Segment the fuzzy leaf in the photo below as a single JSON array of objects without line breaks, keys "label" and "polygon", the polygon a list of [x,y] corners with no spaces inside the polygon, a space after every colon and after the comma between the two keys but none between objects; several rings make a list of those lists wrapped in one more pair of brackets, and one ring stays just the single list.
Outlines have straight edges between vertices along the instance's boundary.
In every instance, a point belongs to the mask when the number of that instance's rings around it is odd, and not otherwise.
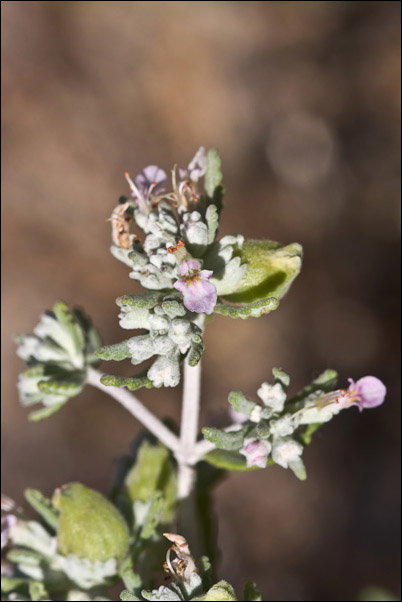
[{"label": "fuzzy leaf", "polygon": [[226,297],[230,302],[243,303],[251,303],[267,297],[275,297],[279,299],[285,295],[293,281],[300,272],[302,261],[302,247],[297,243],[284,246],[277,242],[264,240],[245,240],[244,244],[237,250],[236,254],[247,267],[246,271],[236,291]]},{"label": "fuzzy leaf", "polygon": [[214,241],[216,233],[218,228],[219,222],[219,214],[216,205],[209,205],[207,209],[205,217],[207,222],[208,228],[208,244],[212,244]]},{"label": "fuzzy leaf", "polygon": [[125,359],[131,357],[131,352],[128,344],[130,339],[111,345],[104,346],[97,350],[96,355],[97,358],[105,360],[109,360],[120,361]]},{"label": "fuzzy leaf", "polygon": [[44,408],[30,413],[28,417],[31,422],[37,422],[41,420],[49,417],[61,409],[66,402],[61,403],[50,406]]},{"label": "fuzzy leaf", "polygon": [[[145,440],[138,449],[135,463],[127,475],[125,483],[129,497],[134,502],[139,501],[147,504],[156,491],[162,492],[163,500],[163,506],[161,509],[161,518],[162,522],[167,524],[172,519],[176,498],[176,471],[167,448],[160,444],[154,445]],[[161,502],[158,498],[155,502],[154,513]]]},{"label": "fuzzy leaf", "polygon": [[223,177],[222,172],[222,162],[219,153],[215,148],[208,151],[207,158],[207,165],[205,177],[205,190],[208,197],[217,207],[218,211],[221,211],[222,207],[222,200],[223,194],[222,181]]},{"label": "fuzzy leaf", "polygon": [[233,451],[240,449],[243,445],[244,439],[249,428],[245,428],[235,431],[228,432],[214,427],[204,427],[202,430],[205,439],[215,444],[218,449]]},{"label": "fuzzy leaf", "polygon": [[157,534],[156,529],[161,520],[166,505],[161,491],[154,491],[150,500],[150,506],[144,523],[142,527],[140,535],[142,539],[148,539],[152,537]]},{"label": "fuzzy leaf", "polygon": [[[258,470],[260,469],[256,466],[247,467],[246,461],[245,457],[237,452],[218,449],[215,449],[205,455],[203,459],[217,468],[234,471],[247,471]],[[272,458],[268,458],[267,466],[274,464],[273,463]]]},{"label": "fuzzy leaf", "polygon": [[250,317],[254,317],[257,318],[278,308],[279,302],[277,298],[272,297],[257,301],[248,305],[242,306],[236,306],[225,304],[219,302],[215,305],[214,312],[218,314],[230,316],[232,318],[239,318],[246,319]]},{"label": "fuzzy leaf", "polygon": [[228,400],[232,407],[234,411],[238,412],[250,417],[255,409],[256,407],[260,407],[256,403],[247,399],[242,392],[238,391],[233,391],[228,395]]},{"label": "fuzzy leaf", "polygon": [[57,530],[58,523],[59,517],[59,513],[52,503],[50,499],[46,498],[39,490],[31,489],[26,489],[24,493],[25,497],[28,502],[32,507],[52,529]]},{"label": "fuzzy leaf", "polygon": [[274,377],[275,383],[278,382],[281,384],[283,389],[286,391],[290,383],[290,379],[289,375],[279,368],[273,368],[272,372]]},{"label": "fuzzy leaf", "polygon": [[149,389],[155,386],[148,377],[146,371],[137,375],[130,377],[124,377],[112,375],[103,375],[100,380],[102,384],[106,386],[127,387],[130,391],[134,391],[140,388],[144,387]]},{"label": "fuzzy leaf", "polygon": [[124,295],[116,299],[117,305],[121,307],[128,305],[128,306],[143,309],[153,309],[157,305],[162,302],[164,295],[163,293],[153,292],[146,292],[139,295]]}]

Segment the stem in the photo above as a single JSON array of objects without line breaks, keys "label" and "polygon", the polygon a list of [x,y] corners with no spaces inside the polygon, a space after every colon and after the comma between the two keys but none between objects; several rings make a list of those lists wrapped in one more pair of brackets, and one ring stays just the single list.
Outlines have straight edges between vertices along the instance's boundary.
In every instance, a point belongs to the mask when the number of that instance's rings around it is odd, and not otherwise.
[{"label": "stem", "polygon": [[[179,464],[178,483],[178,500],[188,498],[192,491],[195,479],[195,449],[197,440],[200,405],[201,383],[201,361],[195,366],[190,366],[184,362],[183,379],[183,392],[179,454],[176,455]],[[200,316],[199,323],[201,330],[204,325],[204,316]]]},{"label": "stem", "polygon": [[102,384],[100,380],[102,373],[92,368],[88,368],[87,375],[87,382],[93,386],[104,392],[116,400],[124,407],[153,434],[167,447],[175,453],[179,451],[180,443],[178,437],[171,432],[161,421],[140,402],[138,398],[124,389],[113,387],[108,387]]}]

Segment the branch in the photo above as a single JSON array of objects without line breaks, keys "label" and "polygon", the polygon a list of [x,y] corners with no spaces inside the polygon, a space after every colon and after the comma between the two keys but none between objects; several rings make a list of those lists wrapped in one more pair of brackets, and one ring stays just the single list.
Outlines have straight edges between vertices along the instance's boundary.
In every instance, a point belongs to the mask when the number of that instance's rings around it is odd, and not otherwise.
[{"label": "branch", "polygon": [[178,451],[180,443],[178,437],[171,432],[162,422],[139,401],[134,395],[123,389],[119,388],[105,386],[100,381],[102,373],[92,368],[88,368],[87,377],[87,382],[110,396],[120,403],[124,407],[155,436],[167,447],[175,453]]}]

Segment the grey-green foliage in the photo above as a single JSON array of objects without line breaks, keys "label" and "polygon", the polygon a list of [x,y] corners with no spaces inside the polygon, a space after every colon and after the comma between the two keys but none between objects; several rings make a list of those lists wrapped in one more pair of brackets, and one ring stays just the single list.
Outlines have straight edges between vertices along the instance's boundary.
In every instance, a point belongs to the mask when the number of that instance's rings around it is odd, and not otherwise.
[{"label": "grey-green foliage", "polygon": [[179,294],[145,293],[138,295],[125,295],[117,299],[117,303],[120,308],[119,320],[121,328],[128,329],[146,329],[147,333],[134,336],[116,344],[105,346],[96,352],[99,359],[119,361],[129,357],[135,366],[152,357],[157,357],[146,372],[129,377],[121,377],[105,376],[102,380],[103,384],[117,386],[126,386],[132,390],[145,386],[145,387],[176,386],[180,380],[180,363],[187,354],[187,362],[193,366],[199,362],[203,348],[202,331],[195,321],[196,316],[184,308]]},{"label": "grey-green foliage", "polygon": [[81,392],[85,384],[87,367],[98,363],[94,353],[101,343],[99,335],[86,316],[78,309],[70,311],[64,302],[58,301],[54,306],[52,311],[45,312],[41,317],[39,324],[35,327],[33,335],[20,335],[16,337],[18,355],[27,362],[28,368],[19,375],[18,387],[21,403],[26,406],[42,404],[43,408],[30,414],[30,419],[35,421],[51,415],[63,406],[68,400]]},{"label": "grey-green foliage", "polygon": [[252,470],[265,467],[275,463],[285,468],[290,468],[299,479],[306,479],[306,471],[302,459],[303,447],[311,442],[312,435],[320,425],[329,420],[341,410],[341,406],[337,402],[338,391],[334,391],[337,375],[333,370],[328,370],[321,374],[309,385],[293,397],[287,398],[287,390],[289,383],[289,376],[281,369],[273,368],[274,384],[263,383],[258,391],[261,404],[248,399],[240,392],[231,392],[228,399],[234,413],[235,422],[225,430],[206,426],[203,430],[204,437],[217,447],[207,454],[205,459],[216,467],[232,470]]}]

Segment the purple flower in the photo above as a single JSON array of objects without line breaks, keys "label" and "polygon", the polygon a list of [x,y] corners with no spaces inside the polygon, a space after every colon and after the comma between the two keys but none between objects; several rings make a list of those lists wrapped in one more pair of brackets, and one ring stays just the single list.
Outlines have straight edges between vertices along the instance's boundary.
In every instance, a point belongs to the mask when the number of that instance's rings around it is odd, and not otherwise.
[{"label": "purple flower", "polygon": [[349,378],[350,385],[347,392],[352,402],[358,405],[360,411],[366,408],[373,408],[381,405],[384,401],[386,393],[386,388],[382,381],[373,376],[364,376],[356,382]]},{"label": "purple flower", "polygon": [[261,468],[265,468],[267,463],[268,456],[271,450],[271,445],[267,440],[254,439],[248,438],[250,439],[245,439],[244,446],[240,451],[240,454],[244,455],[246,459],[247,463],[247,467],[256,466]]},{"label": "purple flower", "polygon": [[135,177],[135,181],[138,188],[146,198],[150,192],[153,192],[159,188],[165,183],[167,177],[166,172],[157,166],[151,165],[146,167]]},{"label": "purple flower", "polygon": [[194,259],[189,259],[182,262],[179,267],[179,274],[180,278],[172,285],[183,294],[183,301],[184,305],[188,310],[193,312],[211,314],[217,301],[217,293],[215,285],[208,281],[214,272],[207,270],[200,270],[201,266],[200,262]]}]

